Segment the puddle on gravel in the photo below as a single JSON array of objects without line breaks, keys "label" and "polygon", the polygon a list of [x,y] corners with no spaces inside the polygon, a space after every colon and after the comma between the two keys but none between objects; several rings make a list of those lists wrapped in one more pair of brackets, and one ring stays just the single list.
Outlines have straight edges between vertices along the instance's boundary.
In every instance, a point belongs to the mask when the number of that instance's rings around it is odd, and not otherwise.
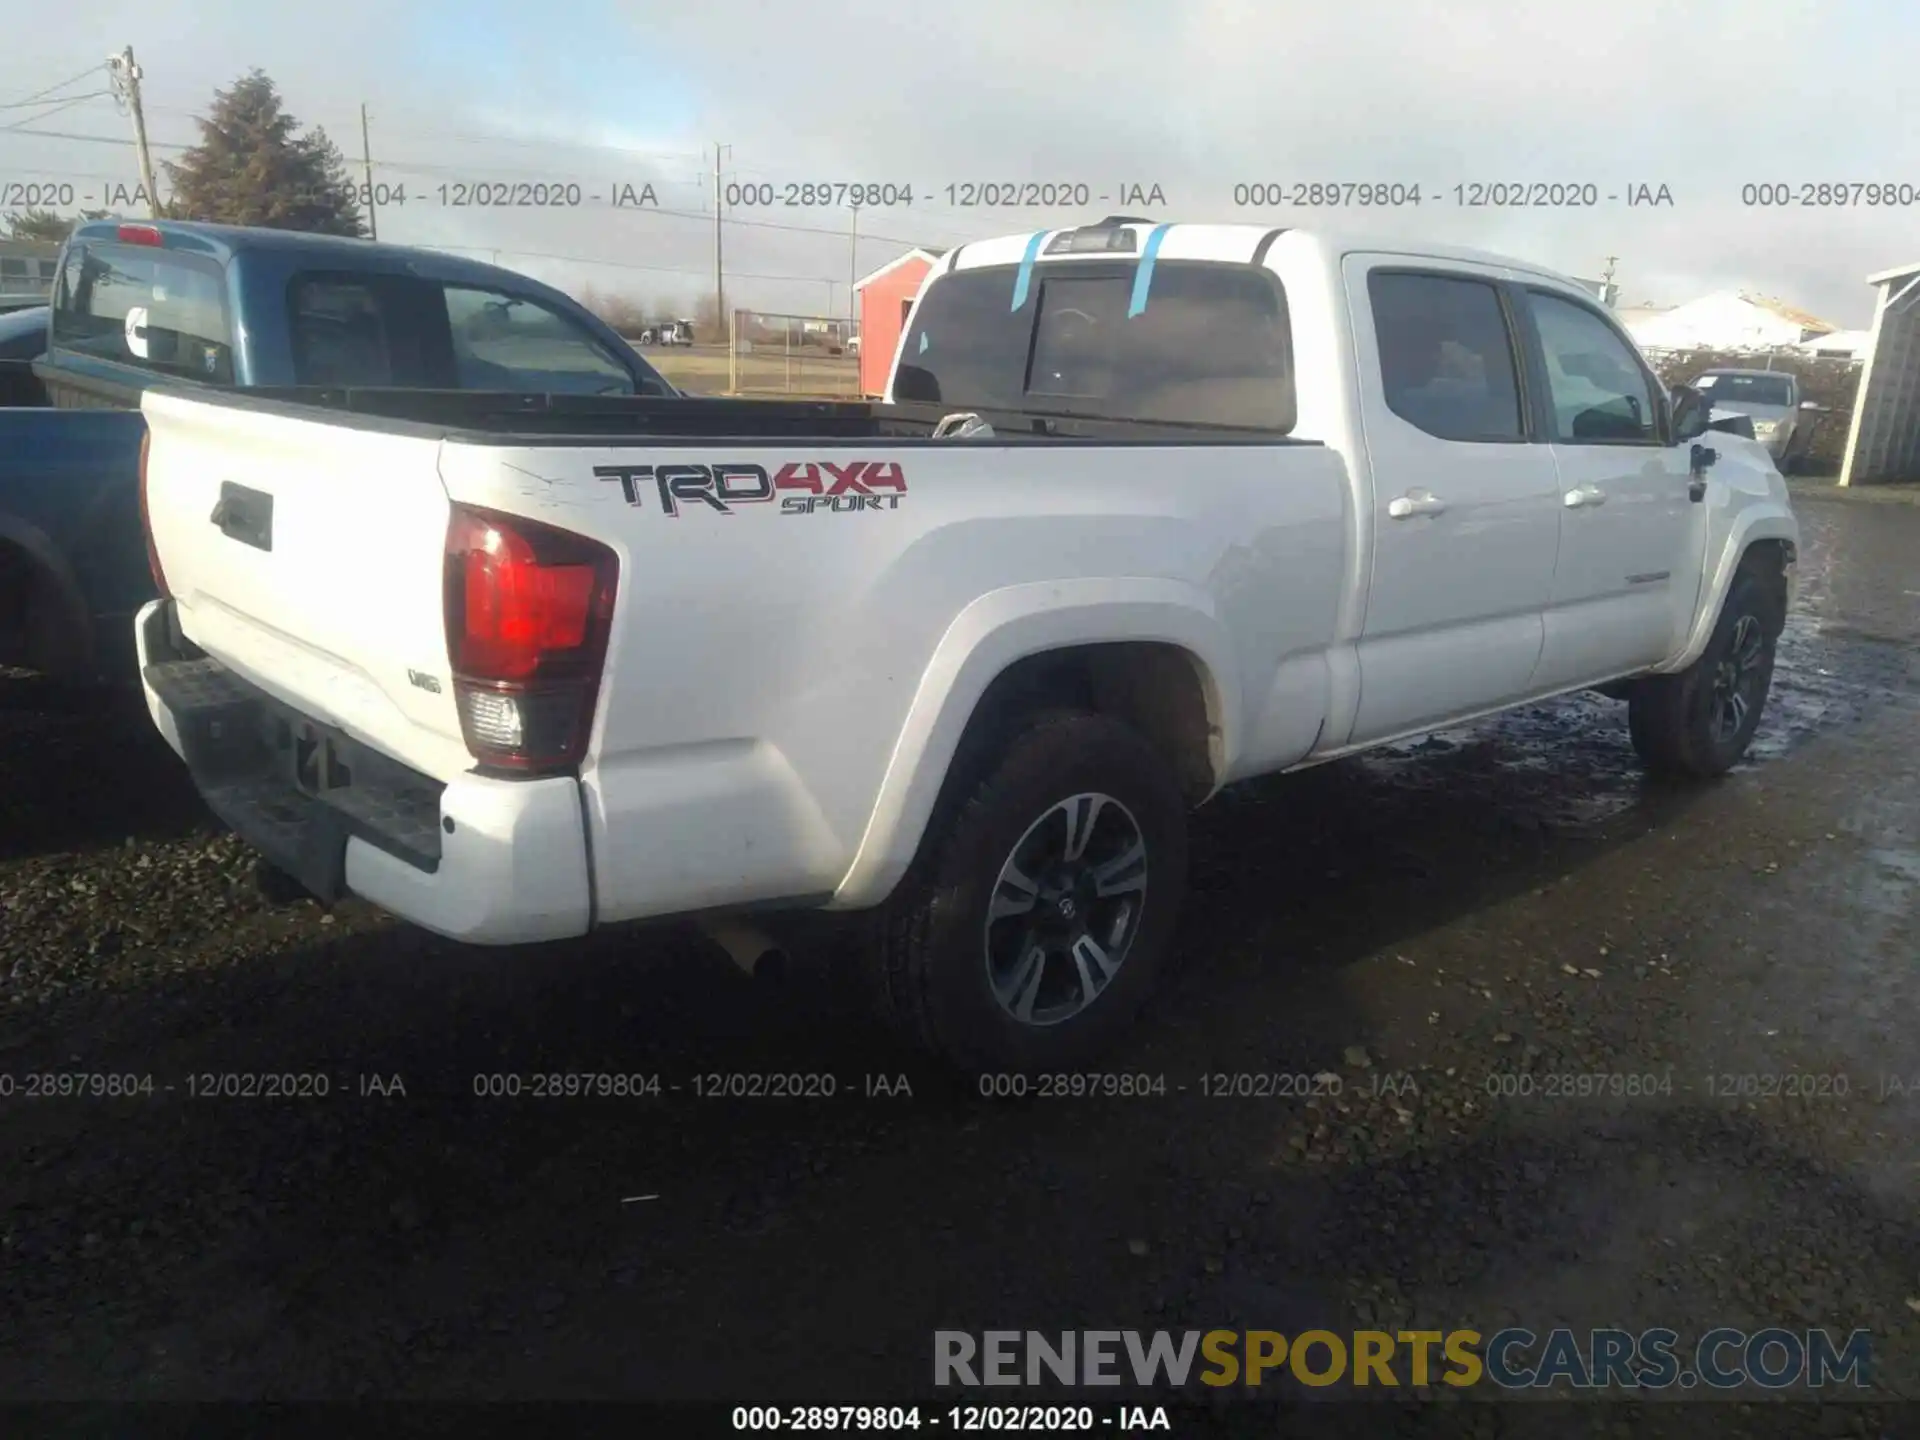
[{"label": "puddle on gravel", "polygon": [[1884,848],[1869,848],[1862,857],[1864,864],[1859,867],[1856,877],[1856,898],[1860,904],[1880,915],[1897,920],[1908,919],[1915,913],[1916,892],[1920,890],[1920,850]]},{"label": "puddle on gravel", "polygon": [[[1904,614],[1886,615],[1860,605],[1860,596],[1902,592],[1876,572],[1903,561],[1904,549],[1870,533],[1876,517],[1830,505],[1804,517],[1798,599],[1781,638],[1767,711],[1739,772],[1774,763],[1819,734],[1857,723],[1885,704],[1912,704],[1920,694],[1920,627]],[[1627,736],[1624,704],[1582,693],[1381,748],[1355,760],[1375,779],[1416,789],[1458,782],[1460,769],[1492,770],[1518,803],[1516,818],[1566,833],[1594,830],[1642,801],[1646,783]],[[1873,638],[1882,631],[1902,639]]]}]

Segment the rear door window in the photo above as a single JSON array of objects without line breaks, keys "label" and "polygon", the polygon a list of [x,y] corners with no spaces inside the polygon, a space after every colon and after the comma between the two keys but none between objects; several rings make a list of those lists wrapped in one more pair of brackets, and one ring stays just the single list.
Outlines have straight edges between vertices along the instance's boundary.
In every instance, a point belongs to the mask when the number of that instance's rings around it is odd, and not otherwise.
[{"label": "rear door window", "polygon": [[[571,318],[536,300],[500,292],[405,276],[309,272],[296,277],[288,295],[297,383],[336,386],[396,386],[538,393],[635,394],[635,370]],[[670,393],[650,369],[638,365],[641,395]]]},{"label": "rear door window", "polygon": [[928,290],[903,341],[894,390],[896,400],[934,402],[962,409],[1027,409],[1051,413],[1291,431],[1296,419],[1289,321],[1283,289],[1272,272],[1244,265],[1173,261],[1155,264],[1141,306],[1135,303],[1137,264],[1102,261],[1057,261],[1034,267],[1029,296],[1018,311],[1012,307],[1017,267],[986,267],[941,276]]},{"label": "rear door window", "polygon": [[57,293],[52,330],[54,344],[80,353],[168,374],[219,384],[233,384],[232,339],[224,273],[217,262],[156,247],[90,243],[71,252]]},{"label": "rear door window", "polygon": [[290,330],[297,382],[302,384],[340,386],[389,386],[406,381],[398,380],[388,310],[372,282],[350,276],[305,275],[295,278],[290,290]]},{"label": "rear door window", "polygon": [[1383,397],[1392,412],[1435,438],[1468,443],[1518,442],[1523,432],[1515,346],[1495,286],[1480,279],[1415,272],[1376,271],[1368,276],[1369,297],[1378,348]]}]

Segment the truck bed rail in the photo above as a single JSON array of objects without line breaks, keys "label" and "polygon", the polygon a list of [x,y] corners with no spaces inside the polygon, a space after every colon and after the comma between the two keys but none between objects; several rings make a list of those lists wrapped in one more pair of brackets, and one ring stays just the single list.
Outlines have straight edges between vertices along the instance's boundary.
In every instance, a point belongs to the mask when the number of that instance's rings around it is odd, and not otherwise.
[{"label": "truck bed rail", "polygon": [[385,388],[260,387],[193,396],[235,406],[283,411],[333,411],[373,422],[370,428],[428,430],[452,437],[552,444],[593,439],[755,439],[931,440],[939,423],[962,409],[978,414],[995,432],[988,444],[1081,443],[1320,445],[1263,428],[1151,421],[1025,409],[995,409],[922,402],[899,403],[691,397],[674,398]]}]

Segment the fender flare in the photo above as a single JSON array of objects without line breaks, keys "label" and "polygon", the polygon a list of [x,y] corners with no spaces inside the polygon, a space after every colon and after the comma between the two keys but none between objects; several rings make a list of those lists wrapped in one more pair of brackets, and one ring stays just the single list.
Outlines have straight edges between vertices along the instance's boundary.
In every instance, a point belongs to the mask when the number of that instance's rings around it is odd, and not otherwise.
[{"label": "fender flare", "polygon": [[1694,615],[1686,643],[1680,654],[1659,668],[1658,673],[1671,673],[1686,669],[1704,652],[1744,556],[1757,543],[1779,540],[1798,546],[1800,529],[1790,509],[1784,504],[1772,501],[1744,508],[1720,551],[1715,567]]},{"label": "fender flare", "polygon": [[78,674],[90,672],[93,664],[92,614],[78,576],[53,540],[42,529],[19,517],[0,512],[0,545],[10,545],[26,555],[29,575],[43,594],[50,594],[62,620],[67,642],[75,647],[70,657],[27,656],[37,668]]},{"label": "fender flare", "polygon": [[1186,651],[1196,663],[1219,745],[1216,773],[1225,774],[1240,744],[1242,701],[1230,639],[1208,595],[1186,583],[1146,578],[1088,579],[1020,584],[991,592],[967,605],[948,626],[924,671],[892,753],[861,842],[829,908],[856,909],[881,903],[904,876],[918,849],[963,734],[988,686],[1014,662],[1048,651],[1104,643],[1164,643]]}]

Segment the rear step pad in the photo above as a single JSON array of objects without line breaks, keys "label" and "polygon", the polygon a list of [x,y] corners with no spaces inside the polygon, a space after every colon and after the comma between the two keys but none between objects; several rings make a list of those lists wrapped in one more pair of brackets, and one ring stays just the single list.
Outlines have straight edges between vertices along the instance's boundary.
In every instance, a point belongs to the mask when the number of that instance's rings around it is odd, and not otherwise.
[{"label": "rear step pad", "polygon": [[172,712],[190,772],[209,809],[271,861],[328,903],[343,897],[345,842],[349,836],[360,838],[418,869],[434,873],[441,857],[440,799],[445,786],[280,703],[209,657],[159,661],[146,667],[145,680]]}]

